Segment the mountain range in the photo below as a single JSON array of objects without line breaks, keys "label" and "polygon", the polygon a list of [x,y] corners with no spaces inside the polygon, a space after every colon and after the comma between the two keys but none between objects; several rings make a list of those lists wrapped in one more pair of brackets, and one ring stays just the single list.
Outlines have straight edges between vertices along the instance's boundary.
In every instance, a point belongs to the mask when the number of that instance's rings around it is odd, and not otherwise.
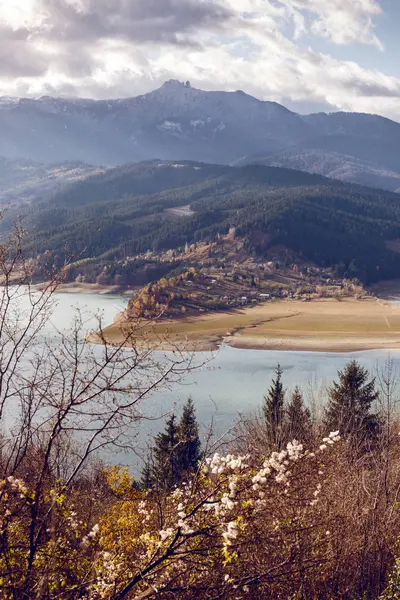
[{"label": "mountain range", "polygon": [[47,163],[76,161],[109,166],[158,158],[162,160],[192,160],[212,163],[242,165],[254,163],[291,168],[333,177],[342,180],[396,191],[400,189],[400,123],[376,115],[343,113],[300,115],[274,102],[261,101],[241,91],[232,92],[206,91],[193,88],[187,83],[171,80],[155,91],[132,98],[96,101],[87,99],[42,97],[37,99],[0,98],[0,155],[8,159],[26,159]]}]

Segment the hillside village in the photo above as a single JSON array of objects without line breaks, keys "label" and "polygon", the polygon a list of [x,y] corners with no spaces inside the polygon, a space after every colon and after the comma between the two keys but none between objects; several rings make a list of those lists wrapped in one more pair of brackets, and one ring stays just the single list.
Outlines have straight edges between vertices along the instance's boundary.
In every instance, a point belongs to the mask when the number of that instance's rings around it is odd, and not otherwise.
[{"label": "hillside village", "polygon": [[263,262],[249,255],[242,240],[236,238],[233,227],[227,236],[219,236],[216,242],[187,245],[180,250],[171,250],[161,255],[150,251],[138,257],[143,261],[177,264],[177,268],[171,270],[169,274],[134,291],[127,310],[127,318],[156,316],[162,318],[193,315],[211,311],[227,311],[278,299],[294,299],[307,301],[316,298],[355,296],[360,297],[367,293],[357,281],[334,277],[331,269],[325,269],[303,264],[298,260],[294,262],[284,249],[276,248],[274,260]]}]

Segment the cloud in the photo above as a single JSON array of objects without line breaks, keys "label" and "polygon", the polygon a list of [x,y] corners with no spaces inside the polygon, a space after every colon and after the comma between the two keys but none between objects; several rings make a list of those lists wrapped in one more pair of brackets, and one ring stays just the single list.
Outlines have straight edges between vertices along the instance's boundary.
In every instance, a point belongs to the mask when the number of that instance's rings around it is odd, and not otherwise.
[{"label": "cloud", "polygon": [[[4,25],[0,25],[0,37],[1,41],[0,48],[0,77],[16,77],[20,76],[33,77],[37,77],[43,75],[47,69],[46,55],[37,48],[31,45],[30,38],[31,35],[29,29],[23,27],[15,29],[10,28]],[[26,59],[29,55],[29,60]]]},{"label": "cloud", "polygon": [[204,29],[211,31],[226,26],[234,15],[225,4],[207,0],[122,0],[82,0],[78,3],[70,0],[40,0],[40,10],[43,15],[43,24],[47,39],[76,41],[88,43],[106,39],[115,39],[145,43],[157,42],[181,45],[194,43],[190,36],[195,36]]},{"label": "cloud", "polygon": [[383,50],[383,45],[374,32],[374,23],[373,18],[381,14],[382,10],[378,0],[277,0],[286,10],[288,15],[294,22],[297,36],[303,35],[310,31],[315,35],[328,38],[337,44],[349,44],[354,42],[374,45]]},{"label": "cloud", "polygon": [[15,12],[14,0],[3,0],[0,4],[0,18],[4,23],[2,30],[2,46],[0,58],[4,57],[4,64],[0,66],[0,75],[12,75],[24,77],[37,77],[48,69],[51,76],[60,74],[73,77],[93,74],[97,68],[101,69],[100,62],[107,68],[107,62],[115,62],[116,57],[131,61],[140,53],[139,46],[148,46],[148,52],[154,54],[164,46],[172,46],[201,49],[202,35],[206,31],[206,37],[228,30],[234,23],[235,14],[226,3],[215,0],[100,0],[26,0],[26,11]]}]

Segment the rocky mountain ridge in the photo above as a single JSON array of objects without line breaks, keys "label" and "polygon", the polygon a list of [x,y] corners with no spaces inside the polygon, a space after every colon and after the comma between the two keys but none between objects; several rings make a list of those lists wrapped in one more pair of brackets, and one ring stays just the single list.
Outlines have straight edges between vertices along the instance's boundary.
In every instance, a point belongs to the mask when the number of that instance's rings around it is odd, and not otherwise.
[{"label": "rocky mountain ridge", "polygon": [[239,90],[232,92],[199,90],[179,81],[171,80],[148,94],[130,98],[94,101],[89,99],[40,97],[36,99],[0,98],[0,155],[9,158],[22,158],[46,162],[78,160],[97,165],[114,165],[158,158],[164,160],[195,160],[225,164],[261,162],[315,172],[315,163],[322,163],[317,172],[331,176],[330,164],[334,155],[344,165],[342,180],[398,190],[397,179],[400,175],[400,124],[376,115],[345,113],[299,115],[274,102],[262,101]]}]

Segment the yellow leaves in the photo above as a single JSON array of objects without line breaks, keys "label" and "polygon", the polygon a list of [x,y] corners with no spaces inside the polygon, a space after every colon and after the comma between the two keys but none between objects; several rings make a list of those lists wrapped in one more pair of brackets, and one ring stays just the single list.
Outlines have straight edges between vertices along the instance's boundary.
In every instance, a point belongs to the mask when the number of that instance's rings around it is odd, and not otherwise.
[{"label": "yellow leaves", "polygon": [[147,306],[149,303],[150,296],[149,293],[145,292],[147,293],[143,293],[141,297],[142,304],[145,306]]},{"label": "yellow leaves", "polygon": [[[150,533],[152,529],[149,525],[138,512],[138,506],[136,502],[124,500],[115,504],[109,512],[103,516],[99,523],[100,527],[101,545],[102,550],[113,553],[117,553],[120,557],[125,556],[136,563],[141,555],[151,546],[152,533]],[[142,539],[142,535],[147,535],[148,539]]]},{"label": "yellow leaves", "polygon": [[130,476],[128,468],[123,468],[116,466],[111,466],[104,469],[103,473],[107,484],[115,495],[120,498],[128,496],[135,492],[133,485],[134,483],[134,478]]},{"label": "yellow leaves", "polygon": [[55,499],[57,504],[60,506],[62,506],[66,500],[66,495],[64,494],[59,494]]},{"label": "yellow leaves", "polygon": [[138,299],[134,301],[133,306],[136,315],[141,316],[142,312],[142,305],[140,299]]},{"label": "yellow leaves", "polygon": [[241,531],[243,531],[245,530],[247,525],[246,521],[243,516],[244,515],[239,515],[236,519],[236,523]]},{"label": "yellow leaves", "polygon": [[46,502],[52,501],[57,505],[61,507],[63,506],[67,499],[67,498],[66,494],[59,490],[53,489],[52,488],[49,492],[48,496],[44,497]]},{"label": "yellow leaves", "polygon": [[223,558],[223,562],[224,566],[225,566],[234,562],[238,559],[238,554],[234,551],[230,550],[228,547],[224,546],[222,549]]}]

